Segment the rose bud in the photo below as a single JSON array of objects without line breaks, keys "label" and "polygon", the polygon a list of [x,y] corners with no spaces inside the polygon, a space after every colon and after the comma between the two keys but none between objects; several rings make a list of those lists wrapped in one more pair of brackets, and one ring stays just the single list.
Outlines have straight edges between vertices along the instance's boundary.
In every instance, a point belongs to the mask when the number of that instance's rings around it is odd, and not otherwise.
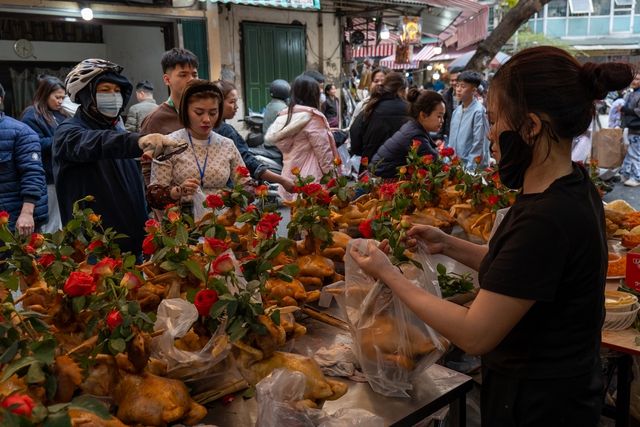
[{"label": "rose bud", "polygon": [[207,255],[216,257],[228,249],[228,247],[225,242],[218,239],[212,238],[204,238],[203,248],[203,252]]},{"label": "rose bud", "polygon": [[427,165],[432,163],[433,161],[434,156],[432,155],[424,155],[422,159],[423,164]]},{"label": "rose bud", "polygon": [[299,176],[300,174],[300,169],[297,167],[295,167],[291,169],[291,173],[296,176]]},{"label": "rose bud", "polygon": [[155,246],[153,240],[154,235],[150,235],[145,238],[145,239],[142,244],[142,246],[143,254],[148,255],[153,255],[155,252]]},{"label": "rose bud", "polygon": [[499,197],[494,195],[490,196],[489,195],[488,201],[490,205],[494,205],[499,202]]},{"label": "rose bud", "polygon": [[102,260],[92,268],[92,275],[96,281],[99,281],[109,277],[113,276],[115,268],[117,264],[115,260],[107,257]]},{"label": "rose bud", "polygon": [[479,155],[474,158],[474,162],[477,164],[480,164],[482,161],[482,156]]},{"label": "rose bud", "polygon": [[45,254],[38,259],[38,263],[44,267],[45,268],[49,267],[51,264],[55,259],[55,255],[53,254]]},{"label": "rose bud", "polygon": [[359,225],[359,230],[362,235],[366,238],[372,238],[373,236],[373,231],[371,227],[371,223],[372,219],[370,219],[363,222]]},{"label": "rose bud", "polygon": [[96,288],[96,284],[92,276],[86,273],[77,271],[71,273],[64,286],[64,290],[68,295],[72,297],[83,296],[88,295],[94,292]]},{"label": "rose bud", "polygon": [[274,233],[274,229],[272,225],[267,221],[262,220],[264,221],[260,221],[256,227],[256,236],[261,240],[267,240],[271,238]]},{"label": "rose bud", "polygon": [[425,169],[419,169],[417,172],[417,177],[420,179],[425,179],[427,177],[428,173]]},{"label": "rose bud", "polygon": [[265,185],[261,185],[255,188],[255,195],[258,197],[263,198],[268,196],[268,187]]},{"label": "rose bud", "polygon": [[369,162],[367,157],[363,157],[361,160],[361,165],[366,166],[364,167],[368,166]]},{"label": "rose bud", "polygon": [[323,190],[320,194],[318,194],[316,199],[318,204],[324,205],[328,205],[330,204],[333,197],[327,190]]},{"label": "rose bud", "polygon": [[250,172],[246,167],[242,166],[238,166],[235,171],[236,175],[236,178],[239,179],[247,178],[250,176]]},{"label": "rose bud", "polygon": [[145,232],[149,234],[152,234],[158,231],[159,227],[159,224],[157,220],[153,219],[150,219],[145,222]]},{"label": "rose bud", "polygon": [[35,254],[35,249],[30,245],[26,245],[24,248],[24,252],[28,254]]},{"label": "rose bud", "polygon": [[361,181],[365,183],[368,183],[369,179],[369,175],[364,175],[364,176],[360,178],[360,182]]},{"label": "rose bud", "polygon": [[335,157],[333,161],[334,165],[338,166],[342,164],[342,159],[338,157]]},{"label": "rose bud", "polygon": [[335,178],[332,178],[327,184],[327,188],[329,189],[334,187],[336,186],[336,182]]},{"label": "rose bud", "polygon": [[246,212],[257,212],[257,207],[254,205],[248,205],[245,211]]},{"label": "rose bud", "polygon": [[8,223],[9,221],[9,214],[5,211],[0,211],[0,225],[4,225]]},{"label": "rose bud", "polygon": [[31,418],[33,408],[36,406],[32,398],[27,395],[23,395],[16,393],[11,395],[4,398],[0,404],[0,406],[6,410],[17,415],[22,416],[27,418]]},{"label": "rose bud", "polygon": [[170,212],[167,214],[167,218],[168,218],[170,223],[172,224],[176,222],[180,219],[180,213],[178,212]]},{"label": "rose bud", "polygon": [[232,259],[229,254],[225,254],[216,259],[212,264],[213,274],[225,275],[226,274],[233,271],[235,267]]},{"label": "rose bud", "polygon": [[407,168],[404,166],[403,166],[399,168],[399,172],[401,175],[405,175],[407,172]]},{"label": "rose bud", "polygon": [[137,289],[142,286],[142,282],[138,276],[131,272],[126,272],[123,277],[120,283],[120,286],[124,286],[125,287],[129,290],[133,290]]},{"label": "rose bud", "polygon": [[206,198],[206,205],[209,207],[213,209],[217,209],[223,207],[224,205],[223,199],[220,196],[211,194],[213,195],[208,195]]},{"label": "rose bud", "polygon": [[34,248],[39,248],[44,242],[44,236],[41,234],[36,233],[31,236],[31,237],[28,244]]},{"label": "rose bud", "polygon": [[273,228],[277,227],[282,219],[282,218],[279,213],[271,213],[264,215],[264,216],[262,220],[263,221],[269,222],[272,226]]},{"label": "rose bud", "polygon": [[110,329],[112,331],[119,325],[121,324],[123,320],[120,311],[116,310],[114,310],[109,313],[106,319],[106,324]]},{"label": "rose bud", "polygon": [[419,149],[421,145],[421,141],[417,140],[413,140],[412,143],[412,149],[416,149],[415,150]]},{"label": "rose bud", "polygon": [[218,294],[213,290],[205,289],[198,292],[195,297],[194,304],[199,314],[203,316],[208,316],[212,306],[218,301]]},{"label": "rose bud", "polygon": [[96,214],[90,214],[88,217],[89,221],[93,223],[93,224],[97,224],[100,222],[101,216]]},{"label": "rose bud", "polygon": [[91,243],[90,243],[87,249],[91,251],[92,251],[103,246],[103,241],[101,240],[97,240]]},{"label": "rose bud", "polygon": [[404,215],[406,216],[403,216],[400,222],[400,225],[402,229],[408,229],[412,227],[412,224],[410,216]]},{"label": "rose bud", "polygon": [[442,169],[444,172],[448,172],[450,170],[450,166],[448,165],[444,165]]}]

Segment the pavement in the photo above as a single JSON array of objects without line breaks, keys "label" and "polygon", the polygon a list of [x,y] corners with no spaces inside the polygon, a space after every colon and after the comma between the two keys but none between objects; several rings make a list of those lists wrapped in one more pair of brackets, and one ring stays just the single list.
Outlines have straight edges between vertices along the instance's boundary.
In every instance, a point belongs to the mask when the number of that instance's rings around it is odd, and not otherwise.
[{"label": "pavement", "polygon": [[612,191],[608,193],[603,196],[603,201],[608,203],[615,200],[622,199],[626,201],[636,210],[640,210],[640,187],[630,187],[626,186],[621,182],[606,182],[613,187]]}]

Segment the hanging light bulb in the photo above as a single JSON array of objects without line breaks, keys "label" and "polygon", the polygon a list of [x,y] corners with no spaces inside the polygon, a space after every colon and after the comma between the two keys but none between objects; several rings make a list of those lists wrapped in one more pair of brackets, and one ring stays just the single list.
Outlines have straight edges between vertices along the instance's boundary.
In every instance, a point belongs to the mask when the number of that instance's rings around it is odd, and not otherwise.
[{"label": "hanging light bulb", "polygon": [[440,55],[442,52],[442,47],[440,46],[436,46],[434,49],[434,54],[436,55]]},{"label": "hanging light bulb", "polygon": [[429,71],[433,70],[433,66],[432,65],[428,65],[427,68],[428,72]]},{"label": "hanging light bulb", "polygon": [[388,40],[390,37],[390,32],[388,28],[384,25],[381,30],[380,33],[380,39],[383,40]]},{"label": "hanging light bulb", "polygon": [[93,12],[90,7],[86,4],[81,4],[81,15],[84,20],[89,21],[93,19]]},{"label": "hanging light bulb", "polygon": [[437,71],[432,75],[434,76],[432,76],[434,80],[439,80],[441,76],[440,75]]}]

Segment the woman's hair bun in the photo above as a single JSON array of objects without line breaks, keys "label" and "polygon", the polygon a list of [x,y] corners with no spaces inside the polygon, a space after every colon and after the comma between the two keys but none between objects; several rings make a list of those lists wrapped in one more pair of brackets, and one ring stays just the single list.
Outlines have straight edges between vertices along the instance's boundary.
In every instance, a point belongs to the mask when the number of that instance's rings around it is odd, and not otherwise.
[{"label": "woman's hair bun", "polygon": [[623,89],[629,86],[635,75],[635,70],[632,65],[623,63],[614,63],[610,62],[606,63],[598,64],[591,62],[587,62],[580,68],[580,78],[584,83],[586,88],[594,99],[601,99],[605,98],[608,92]]},{"label": "woman's hair bun", "polygon": [[416,88],[411,88],[413,89],[410,89],[407,95],[407,99],[410,103],[414,103],[418,98],[420,96],[421,92],[420,90]]}]

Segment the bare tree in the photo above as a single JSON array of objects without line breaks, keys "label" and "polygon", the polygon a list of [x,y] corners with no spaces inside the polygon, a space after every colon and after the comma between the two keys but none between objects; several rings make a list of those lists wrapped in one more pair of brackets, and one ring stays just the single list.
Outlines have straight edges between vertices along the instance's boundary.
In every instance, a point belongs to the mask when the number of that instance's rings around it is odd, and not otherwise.
[{"label": "bare tree", "polygon": [[506,43],[513,34],[535,13],[539,12],[545,4],[551,0],[519,0],[515,6],[506,13],[503,19],[495,28],[490,35],[479,44],[475,53],[466,66],[465,69],[481,72],[486,69],[489,63]]}]

